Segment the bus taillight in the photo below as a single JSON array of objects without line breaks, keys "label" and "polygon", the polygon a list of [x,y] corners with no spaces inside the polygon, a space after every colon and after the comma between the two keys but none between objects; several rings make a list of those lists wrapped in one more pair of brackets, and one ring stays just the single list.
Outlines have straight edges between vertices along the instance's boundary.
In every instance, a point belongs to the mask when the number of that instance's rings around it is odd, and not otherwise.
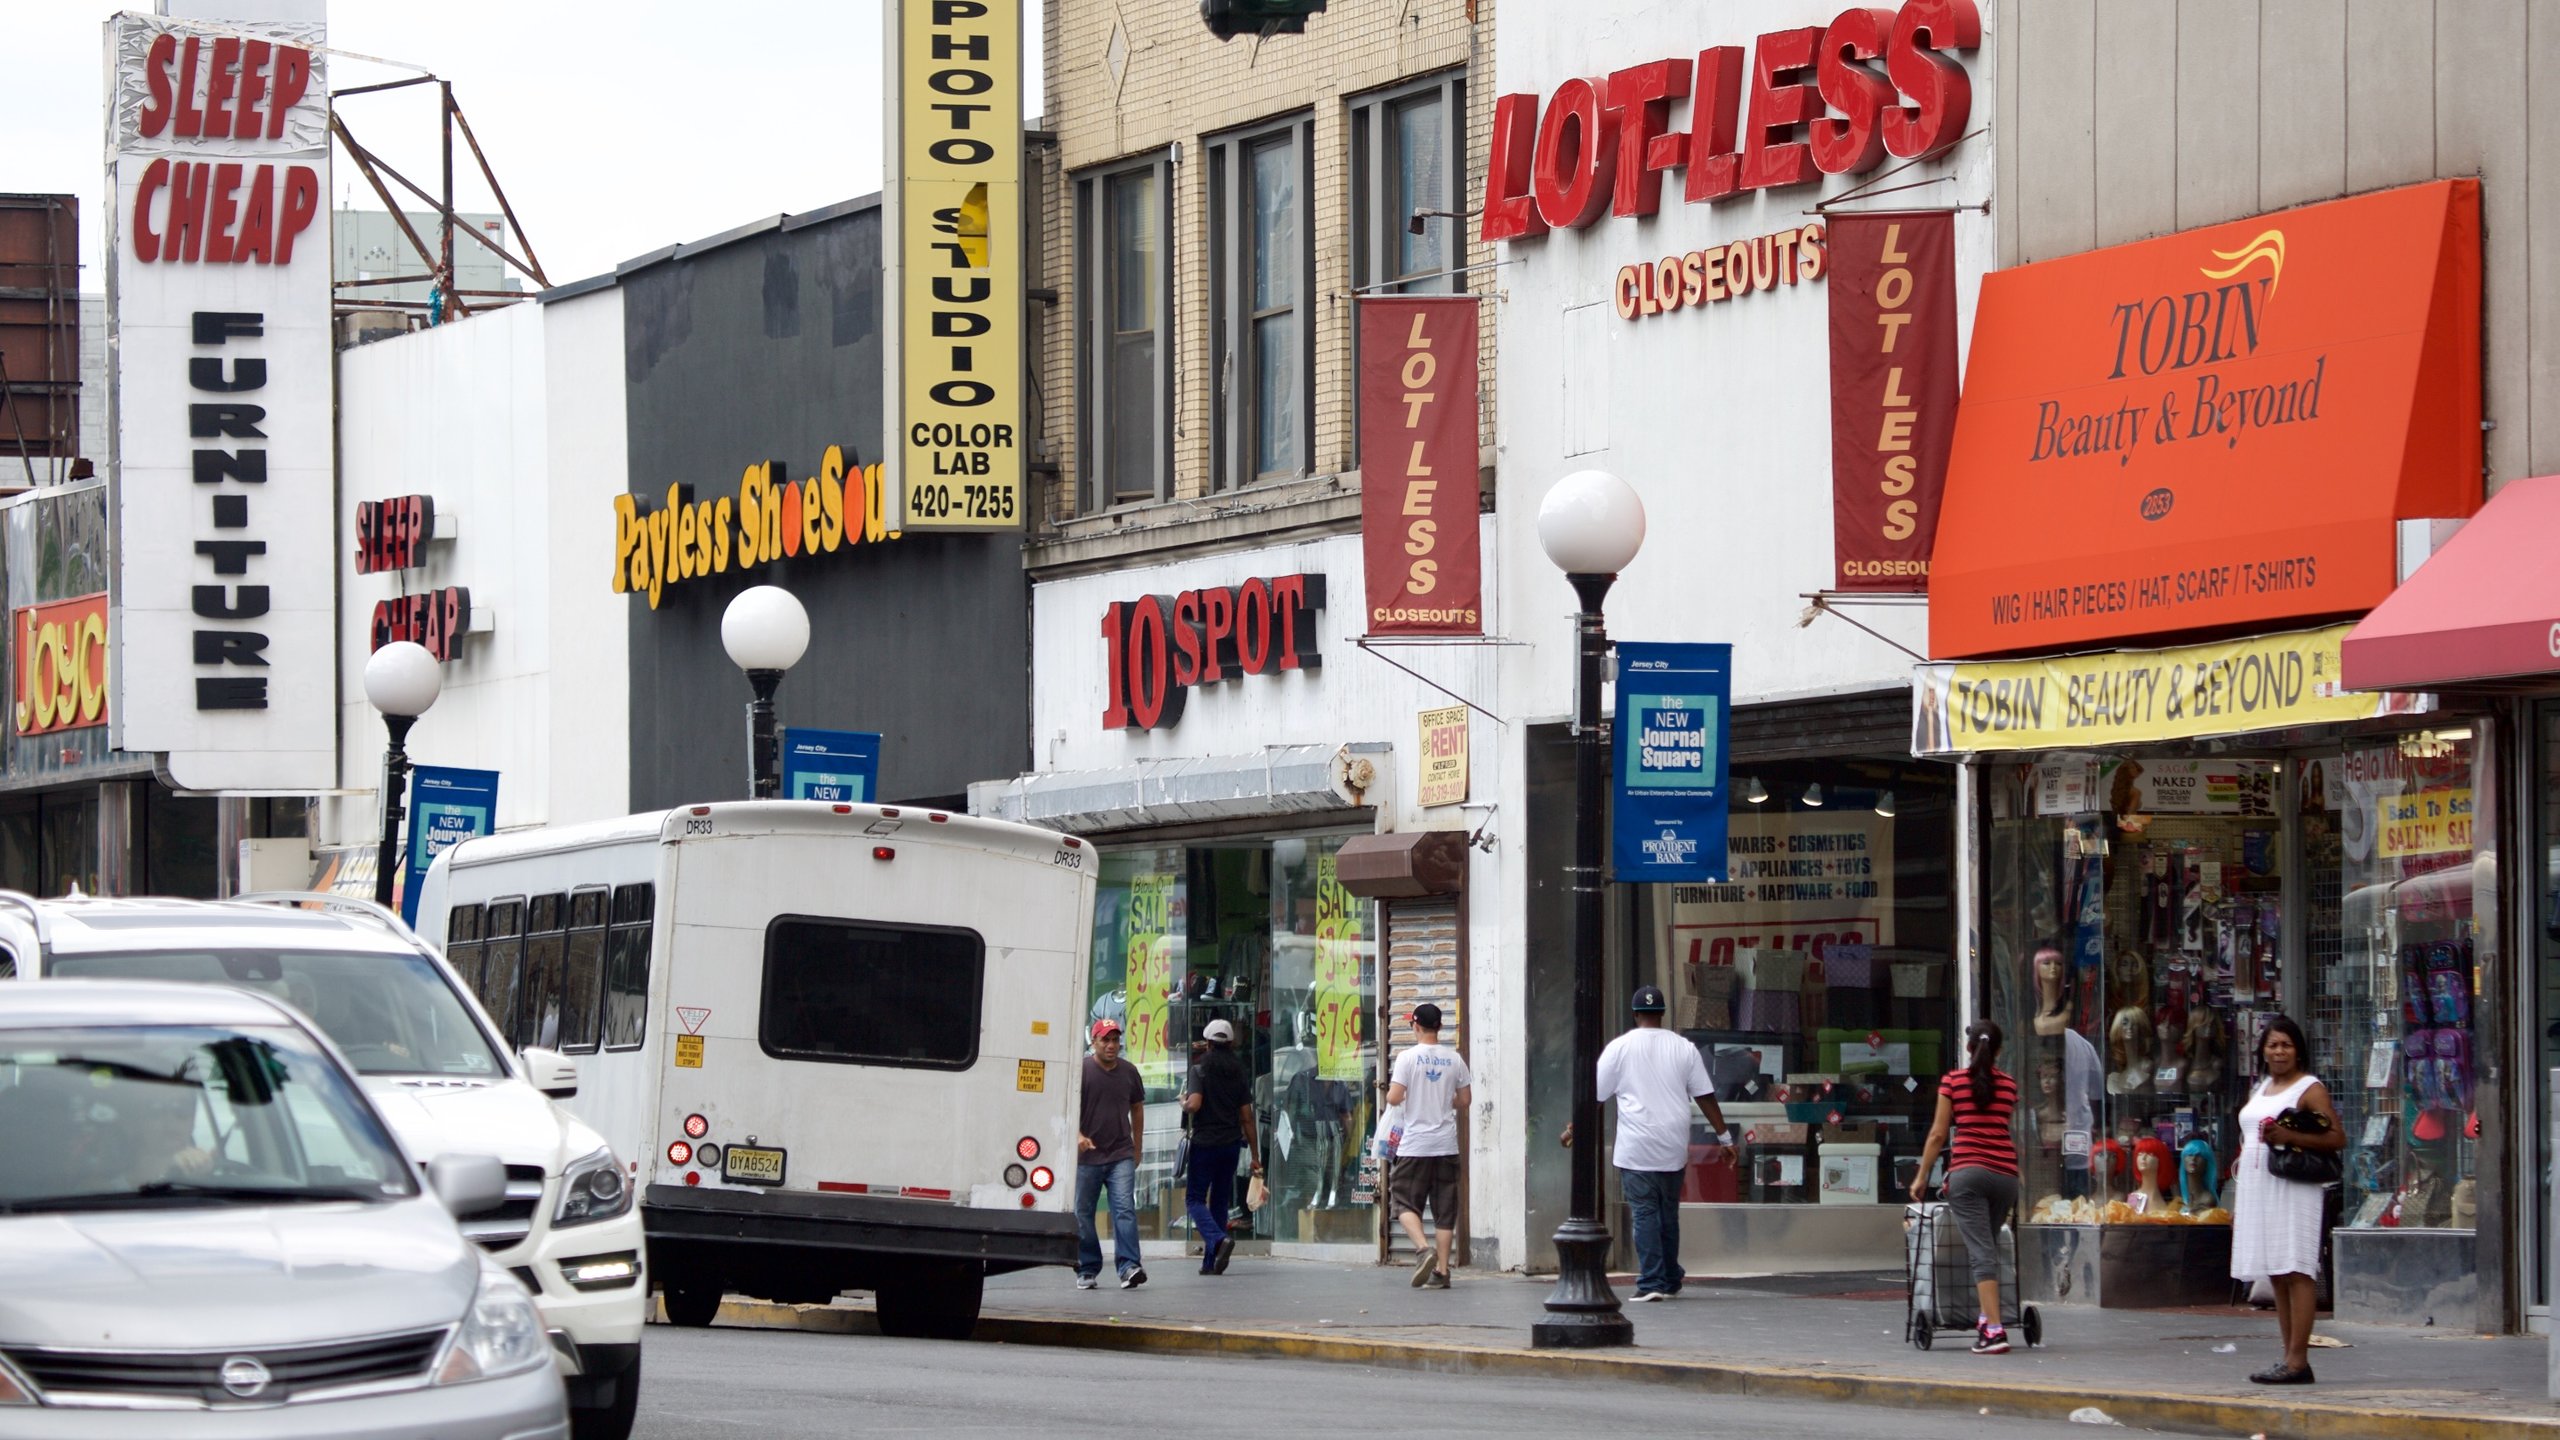
[{"label": "bus taillight", "polygon": [[693,1139],[700,1139],[707,1133],[708,1127],[707,1119],[703,1114],[696,1113],[687,1115],[683,1122],[683,1129],[686,1136]]},{"label": "bus taillight", "polygon": [[873,847],[872,856],[876,861],[889,861],[894,860],[896,853],[893,847],[882,845]]},{"label": "bus taillight", "polygon": [[1044,1192],[1052,1188],[1055,1182],[1055,1176],[1051,1169],[1045,1166],[1038,1166],[1033,1168],[1030,1174],[1030,1183],[1034,1190]]},{"label": "bus taillight", "polygon": [[684,1140],[677,1140],[670,1143],[666,1152],[669,1163],[678,1166],[688,1165],[694,1156],[692,1146]]},{"label": "bus taillight", "polygon": [[1017,1142],[1016,1151],[1017,1155],[1026,1162],[1038,1159],[1042,1149],[1036,1137],[1024,1136]]}]

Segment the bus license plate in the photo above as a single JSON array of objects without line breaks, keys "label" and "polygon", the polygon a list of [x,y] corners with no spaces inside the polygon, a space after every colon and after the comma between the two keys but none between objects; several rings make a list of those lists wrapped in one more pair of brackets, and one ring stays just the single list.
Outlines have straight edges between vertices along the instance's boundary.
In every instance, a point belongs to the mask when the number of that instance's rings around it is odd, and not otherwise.
[{"label": "bus license plate", "polygon": [[776,1186],[780,1186],[784,1180],[786,1152],[778,1148],[763,1148],[732,1145],[723,1151],[723,1178],[726,1182]]}]

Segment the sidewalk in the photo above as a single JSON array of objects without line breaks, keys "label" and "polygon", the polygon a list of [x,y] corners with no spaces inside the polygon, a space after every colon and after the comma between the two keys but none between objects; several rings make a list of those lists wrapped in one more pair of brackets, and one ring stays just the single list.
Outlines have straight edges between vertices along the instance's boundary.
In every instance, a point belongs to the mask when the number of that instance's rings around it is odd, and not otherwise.
[{"label": "sidewalk", "polygon": [[[2545,1398],[2547,1343],[2540,1338],[2495,1338],[2424,1328],[2322,1323],[2318,1330],[2350,1346],[2313,1352],[2320,1385],[2268,1390],[2245,1377],[2278,1357],[2273,1317],[2240,1307],[2157,1312],[2045,1307],[2043,1347],[1990,1358],[1968,1354],[1969,1334],[1945,1335],[1925,1354],[1906,1343],[1900,1273],[1693,1279],[1675,1302],[1626,1307],[1638,1341],[1632,1350],[1569,1353],[1526,1348],[1548,1281],[1463,1272],[1448,1292],[1412,1290],[1405,1270],[1240,1256],[1225,1277],[1198,1277],[1194,1260],[1157,1260],[1146,1287],[1078,1292],[1065,1270],[1030,1271],[989,1281],[979,1340],[1193,1353],[1263,1354],[1448,1371],[1487,1371],[1680,1384],[1716,1391],[2061,1418],[2091,1404],[2125,1425],[2206,1434],[2409,1439],[2528,1436],[2560,1440],[2560,1409]],[[868,1328],[867,1306],[784,1307],[731,1302],[722,1322],[849,1330]]]}]

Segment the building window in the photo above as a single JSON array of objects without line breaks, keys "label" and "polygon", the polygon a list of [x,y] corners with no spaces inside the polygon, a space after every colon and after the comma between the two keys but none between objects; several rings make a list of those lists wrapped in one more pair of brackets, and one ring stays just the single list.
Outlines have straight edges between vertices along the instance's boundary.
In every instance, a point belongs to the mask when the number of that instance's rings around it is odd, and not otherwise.
[{"label": "building window", "polygon": [[1303,116],[1209,141],[1210,188],[1211,347],[1214,369],[1213,447],[1215,482],[1219,488],[1307,474],[1312,446],[1313,349],[1309,300],[1314,290],[1310,213],[1312,121]]},{"label": "building window", "polygon": [[1090,511],[1162,498],[1169,490],[1172,343],[1167,329],[1173,301],[1167,238],[1171,231],[1169,165],[1165,156],[1159,155],[1078,177],[1075,220],[1080,268],[1077,309],[1080,461],[1079,510]]},{"label": "building window", "polygon": [[1448,216],[1464,209],[1459,159],[1463,154],[1463,81],[1453,72],[1359,98],[1351,104],[1352,224],[1353,284],[1392,294],[1452,293],[1463,288],[1462,278],[1452,272],[1462,266],[1467,220]]},{"label": "building window", "polygon": [[777,1058],[935,1069],[967,1069],[977,1058],[985,946],[974,930],[785,916],[768,925],[760,1025],[764,1052]]}]

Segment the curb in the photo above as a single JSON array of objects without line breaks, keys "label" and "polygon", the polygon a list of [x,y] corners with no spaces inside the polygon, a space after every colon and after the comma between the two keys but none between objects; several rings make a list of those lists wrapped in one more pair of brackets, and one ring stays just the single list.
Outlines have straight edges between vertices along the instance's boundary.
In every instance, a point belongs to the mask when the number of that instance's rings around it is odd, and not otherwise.
[{"label": "curb", "polygon": [[[2322,1403],[2088,1389],[2003,1382],[1858,1375],[1795,1367],[1647,1357],[1625,1352],[1565,1352],[1263,1330],[1213,1330],[1155,1322],[1120,1323],[988,1314],[976,1326],[975,1341],[1143,1353],[1283,1358],[1430,1372],[1669,1384],[1710,1393],[1898,1408],[1922,1407],[2061,1421],[2081,1407],[2094,1406],[2125,1426],[2200,1434],[2329,1440],[2560,1440],[2560,1418],[2420,1411]],[[718,1311],[719,1324],[845,1334],[877,1334],[871,1311],[837,1306],[794,1306],[730,1299]]]}]

